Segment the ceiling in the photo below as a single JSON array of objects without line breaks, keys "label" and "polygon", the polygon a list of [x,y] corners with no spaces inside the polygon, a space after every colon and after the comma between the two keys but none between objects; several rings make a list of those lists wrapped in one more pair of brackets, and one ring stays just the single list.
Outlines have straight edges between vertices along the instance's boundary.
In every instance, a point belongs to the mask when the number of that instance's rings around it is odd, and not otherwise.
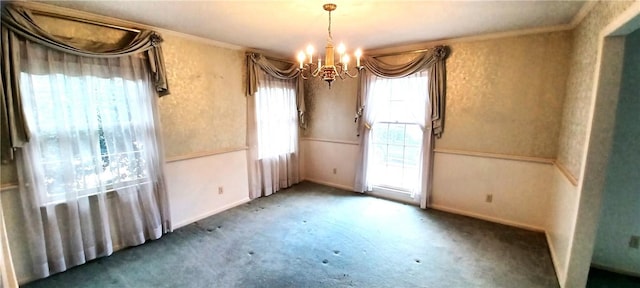
[{"label": "ceiling", "polygon": [[349,51],[359,47],[365,50],[377,49],[466,36],[569,24],[585,2],[579,1],[403,1],[347,0],[232,1],[46,1],[46,3],[136,22],[198,36],[243,47],[257,49],[281,55],[293,55],[311,42],[317,49],[324,46],[327,36],[328,14],[321,6],[328,2],[336,3],[338,7],[332,14],[332,31],[334,42],[344,42]]}]

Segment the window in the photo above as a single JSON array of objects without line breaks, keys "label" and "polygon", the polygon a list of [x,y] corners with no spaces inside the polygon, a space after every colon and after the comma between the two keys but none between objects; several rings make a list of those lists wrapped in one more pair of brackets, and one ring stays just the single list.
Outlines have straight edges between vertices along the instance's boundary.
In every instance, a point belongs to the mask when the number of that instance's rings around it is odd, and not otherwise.
[{"label": "window", "polygon": [[258,137],[258,159],[271,158],[295,152],[297,143],[297,116],[295,82],[292,80],[282,80],[276,79],[270,76],[266,76],[266,85],[261,85],[256,94],[256,110]]},{"label": "window", "polygon": [[412,76],[396,79],[375,78],[374,82],[371,87],[372,91],[371,97],[375,97],[377,111],[371,133],[369,154],[371,159],[369,167],[371,175],[370,182],[372,186],[398,192],[412,194],[420,188],[423,131],[425,112],[424,110],[427,92],[427,73],[418,73]]},{"label": "window", "polygon": [[374,175],[379,175],[373,179],[380,179],[374,185],[405,191],[413,191],[415,185],[419,180],[420,162],[422,138],[422,131],[418,125],[409,123],[383,122],[379,122],[374,125],[373,130],[374,164]]},{"label": "window", "polygon": [[[147,77],[123,77],[117,74],[122,68],[112,64],[106,65],[97,59],[98,63],[77,63],[73,62],[62,64],[61,71],[50,73],[21,73],[21,89],[26,120],[31,132],[31,139],[28,147],[41,205],[46,205],[62,202],[70,196],[76,198],[148,182],[149,176],[147,151],[149,135],[154,135],[153,116],[148,99],[151,92]],[[101,73],[76,73],[78,69],[64,70],[75,66],[83,72],[101,70]]]}]

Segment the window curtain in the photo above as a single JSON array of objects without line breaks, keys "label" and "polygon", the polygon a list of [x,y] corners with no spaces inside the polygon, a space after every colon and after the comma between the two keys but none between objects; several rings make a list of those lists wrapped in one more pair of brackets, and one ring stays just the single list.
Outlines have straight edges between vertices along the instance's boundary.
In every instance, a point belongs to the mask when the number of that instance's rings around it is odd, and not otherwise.
[{"label": "window curtain", "polygon": [[[247,136],[248,148],[249,189],[251,199],[268,195],[299,182],[299,168],[298,133],[297,128],[290,131],[281,131],[276,135],[269,134],[271,130],[264,125],[260,128],[258,110],[262,113],[289,113],[281,116],[285,118],[292,117],[296,127],[306,128],[303,81],[295,64],[291,63],[280,63],[283,65],[277,65],[263,55],[255,53],[247,53],[247,117],[248,123]],[[280,107],[269,107],[268,103],[278,102],[267,101],[266,97],[282,97]],[[276,143],[266,140],[272,137],[286,137],[286,139],[272,139],[276,142],[280,141],[284,143]],[[276,147],[284,148],[290,152],[279,151]],[[266,144],[260,152],[261,138],[262,143]],[[288,95],[292,91],[296,95]],[[274,149],[267,149],[270,145]],[[264,149],[271,150],[271,154]]]},{"label": "window curtain", "polygon": [[[167,95],[168,91],[160,47],[161,37],[152,31],[141,31],[124,47],[93,47],[89,50],[76,46],[78,39],[61,39],[49,34],[38,26],[28,9],[12,4],[2,6],[2,28],[1,79],[3,126],[9,133],[11,149],[3,152],[3,159],[15,157],[18,168],[19,191],[25,221],[24,230],[27,238],[33,273],[39,277],[45,277],[98,257],[111,254],[115,248],[137,245],[171,231],[169,209],[163,170],[164,163],[156,99],[155,95]],[[58,158],[58,166],[53,167],[45,157],[54,155]],[[46,178],[47,170],[60,172],[58,179]],[[38,116],[36,111],[45,111],[57,117],[53,119]],[[81,140],[101,144],[91,145],[80,145]],[[124,157],[125,151],[135,151],[134,146],[138,147],[137,152]],[[104,90],[102,85],[108,82],[113,90]],[[50,109],[40,109],[47,103],[54,105]],[[101,130],[99,137],[87,132]],[[109,154],[99,150],[103,147],[109,147]]]},{"label": "window curtain", "polygon": [[402,78],[426,70],[429,76],[428,88],[429,100],[426,106],[425,121],[425,132],[423,136],[422,181],[420,192],[420,206],[424,209],[430,205],[430,195],[433,173],[433,136],[440,138],[444,128],[445,97],[446,89],[446,60],[450,49],[446,46],[437,46],[417,56],[408,62],[400,64],[390,64],[370,56],[365,57],[363,64],[365,68],[362,72],[357,90],[356,109],[356,115],[357,131],[360,141],[356,176],[354,186],[355,190],[361,192],[368,191],[367,182],[367,173],[366,169],[369,161],[368,154],[371,128],[375,120],[375,102],[371,88],[372,76],[387,78]]},{"label": "window curtain", "polygon": [[2,207],[2,202],[0,198],[0,288],[7,287],[18,287],[16,276],[9,245],[7,231],[6,229],[4,213]]},{"label": "window curtain", "polygon": [[156,239],[169,230],[169,217],[163,207],[168,208],[163,172],[163,155],[158,134],[158,113],[145,58],[135,55],[116,58],[88,58],[55,51],[26,40],[24,54],[22,58],[21,95],[26,120],[31,130],[31,140],[16,151],[20,197],[26,222],[25,226],[34,272],[38,277],[45,277],[102,256],[110,255],[116,247],[136,246],[149,239]]},{"label": "window curtain", "polygon": [[[2,26],[0,27],[2,43],[1,63],[2,75],[0,82],[2,93],[2,111],[6,117],[5,122],[9,133],[10,149],[2,152],[5,159],[13,159],[13,152],[16,148],[21,147],[29,141],[30,133],[24,118],[24,113],[19,90],[20,54],[20,44],[27,40],[47,47],[51,49],[75,55],[94,58],[110,58],[126,56],[141,53],[147,54],[148,65],[156,92],[160,96],[168,95],[169,91],[161,46],[162,38],[155,31],[143,30],[138,33],[127,43],[120,47],[97,43],[92,43],[88,45],[81,39],[70,39],[58,37],[49,33],[36,23],[31,10],[16,3],[2,4],[2,12],[1,16]],[[59,15],[60,18],[65,19],[64,15]]]}]

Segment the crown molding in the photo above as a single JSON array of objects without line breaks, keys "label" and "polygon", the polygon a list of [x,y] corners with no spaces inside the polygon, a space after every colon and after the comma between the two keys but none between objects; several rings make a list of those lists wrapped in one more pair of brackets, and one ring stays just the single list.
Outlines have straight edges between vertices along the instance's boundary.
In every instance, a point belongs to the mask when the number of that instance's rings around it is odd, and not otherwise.
[{"label": "crown molding", "polygon": [[577,27],[591,11],[594,8],[598,1],[587,1],[576,14],[573,18],[569,25],[571,26],[571,30]]},{"label": "crown molding", "polygon": [[446,45],[469,42],[474,42],[521,36],[546,33],[567,31],[574,28],[569,24],[564,24],[562,25],[557,25],[551,26],[517,30],[469,36],[454,38],[427,41],[418,43],[396,46],[367,50],[365,52],[370,55],[393,53],[423,49],[440,45]]},{"label": "crown molding", "polygon": [[47,12],[53,14],[67,15],[73,17],[80,18],[103,23],[113,25],[128,27],[135,29],[143,29],[152,30],[163,34],[177,37],[232,50],[246,50],[246,47],[241,46],[219,41],[176,31],[130,21],[102,15],[53,5],[39,2],[23,1],[15,1],[11,3],[17,5],[36,11]]}]

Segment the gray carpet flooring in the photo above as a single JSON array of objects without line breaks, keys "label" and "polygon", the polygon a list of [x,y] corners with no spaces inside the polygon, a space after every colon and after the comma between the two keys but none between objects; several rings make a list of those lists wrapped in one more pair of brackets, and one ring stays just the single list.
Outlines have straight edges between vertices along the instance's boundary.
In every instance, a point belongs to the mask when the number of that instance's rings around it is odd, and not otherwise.
[{"label": "gray carpet flooring", "polygon": [[494,287],[558,287],[544,234],[432,210],[422,210],[417,207],[305,182],[267,197],[261,198],[181,228],[155,241],[117,252],[112,255],[29,284],[24,287]]}]

